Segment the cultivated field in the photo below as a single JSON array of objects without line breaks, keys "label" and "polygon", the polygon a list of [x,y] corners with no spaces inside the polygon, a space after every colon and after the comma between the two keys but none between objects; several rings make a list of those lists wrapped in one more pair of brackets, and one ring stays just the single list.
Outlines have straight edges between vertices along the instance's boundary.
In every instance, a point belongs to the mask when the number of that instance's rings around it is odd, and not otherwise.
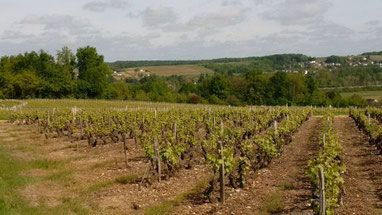
[{"label": "cultivated field", "polygon": [[382,157],[378,154],[382,153],[382,109],[345,109],[298,107],[234,107],[216,106],[93,100],[26,100],[22,101],[3,102],[13,109],[0,111],[6,120],[0,120],[0,214],[313,214],[320,209],[320,192],[323,188],[319,182],[319,170],[323,169],[326,209],[327,214],[382,214]]},{"label": "cultivated field", "polygon": [[[184,76],[197,76],[201,74],[213,74],[213,71],[206,68],[202,66],[196,65],[176,65],[174,66],[156,66],[148,67],[130,68],[126,69],[124,73],[122,74],[126,77],[138,77],[140,73],[141,74],[145,75],[150,74],[150,75],[154,74],[160,76],[169,76],[173,75]],[[141,69],[148,72],[136,72],[136,70],[141,70]]]},{"label": "cultivated field", "polygon": [[380,55],[373,55],[369,57],[371,58],[370,59],[378,62],[382,61],[382,56]]},{"label": "cultivated field", "polygon": [[379,101],[381,101],[382,99],[382,91],[361,91],[357,92],[347,92],[341,93],[341,97],[342,96],[346,98],[350,97],[354,94],[360,95],[361,96],[365,99],[370,99],[368,98],[377,99]]}]

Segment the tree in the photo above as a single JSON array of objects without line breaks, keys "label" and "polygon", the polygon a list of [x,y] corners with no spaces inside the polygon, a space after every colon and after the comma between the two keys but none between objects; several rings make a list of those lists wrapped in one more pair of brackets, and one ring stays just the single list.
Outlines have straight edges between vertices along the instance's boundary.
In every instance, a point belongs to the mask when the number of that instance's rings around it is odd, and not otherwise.
[{"label": "tree", "polygon": [[[89,83],[86,90],[88,96],[92,98],[101,97],[104,91],[107,87],[109,83],[109,78],[111,74],[110,70],[108,66],[104,61],[104,57],[98,54],[96,48],[88,46],[86,47],[78,49],[76,54],[77,58],[77,64],[79,71],[79,79],[83,81]],[[82,84],[83,87],[87,85]]]},{"label": "tree", "polygon": [[327,58],[325,62],[328,63],[343,63],[343,61],[344,61],[341,57],[332,55],[332,56],[327,57]]},{"label": "tree", "polygon": [[57,64],[61,71],[64,75],[69,76],[74,80],[75,79],[74,74],[74,70],[76,66],[76,57],[71,50],[67,47],[63,47],[61,50],[57,51]]},{"label": "tree", "polygon": [[211,95],[215,95],[220,99],[226,99],[229,94],[228,89],[228,81],[226,76],[221,75],[217,74],[218,75],[213,76],[209,84],[209,90]]},{"label": "tree", "polygon": [[273,90],[273,97],[276,103],[275,104],[283,105],[289,102],[288,98],[288,94],[290,85],[287,79],[287,74],[283,72],[277,72],[270,80]]}]

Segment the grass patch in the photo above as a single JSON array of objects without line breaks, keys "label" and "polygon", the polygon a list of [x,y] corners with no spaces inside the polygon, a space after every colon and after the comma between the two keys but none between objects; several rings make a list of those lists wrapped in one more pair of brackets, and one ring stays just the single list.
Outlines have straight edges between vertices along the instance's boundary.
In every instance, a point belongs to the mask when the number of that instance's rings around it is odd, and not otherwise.
[{"label": "grass patch", "polygon": [[99,191],[100,190],[103,188],[110,186],[113,184],[114,184],[114,180],[108,180],[106,181],[94,184],[85,189],[85,191],[83,191],[83,194],[86,194]]},{"label": "grass patch", "polygon": [[64,197],[62,200],[63,203],[50,210],[52,212],[49,214],[57,214],[62,215],[71,214],[84,215],[89,214],[89,210],[81,205],[81,200],[77,198]]},{"label": "grass patch", "polygon": [[[0,139],[0,214],[34,215],[49,214],[56,214],[60,215],[73,214],[89,214],[88,209],[84,208],[81,203],[81,199],[68,199],[61,204],[53,208],[49,208],[43,204],[37,207],[30,206],[26,200],[22,198],[18,191],[29,184],[42,182],[35,178],[23,175],[22,172],[34,166],[44,169],[58,168],[61,162],[48,160],[37,160],[26,164],[23,161],[14,159],[9,155],[13,152],[5,148]],[[63,171],[44,178],[46,180],[60,180],[64,179],[67,172]]]},{"label": "grass patch", "polygon": [[68,182],[66,181],[70,180],[70,178],[71,172],[66,170],[63,170],[45,177],[44,180],[57,181],[63,181]]},{"label": "grass patch", "polygon": [[295,187],[293,183],[285,182],[281,183],[280,182],[279,187],[283,190],[291,190],[295,189]]},{"label": "grass patch", "polygon": [[174,200],[171,200],[165,201],[157,205],[145,208],[144,213],[146,215],[157,215],[170,214],[174,207],[180,205],[181,203],[182,202],[190,197],[195,194],[202,192],[203,189],[207,186],[209,181],[210,181],[210,177],[205,179],[201,180],[194,188],[189,191],[186,192],[178,195]]},{"label": "grass patch", "polygon": [[27,206],[26,202],[15,192],[18,188],[25,185],[29,183],[29,178],[25,176],[21,176],[20,173],[23,169],[22,163],[12,159],[8,155],[10,152],[0,145],[0,173],[1,171],[0,180],[0,214],[27,214],[28,210],[31,214],[35,213],[35,210]]},{"label": "grass patch", "polygon": [[350,92],[344,92],[339,94],[345,98],[348,98],[355,94],[359,95],[365,99],[369,98],[373,98],[379,100],[381,100],[382,98],[382,91],[380,90],[376,91],[366,91]]},{"label": "grass patch", "polygon": [[13,101],[1,100],[0,103],[0,107],[7,107],[5,108],[16,106],[22,103],[18,101]]},{"label": "grass patch", "polygon": [[4,111],[0,111],[0,120],[9,120],[10,116],[10,112]]},{"label": "grass patch", "polygon": [[95,164],[91,167],[92,171],[94,169],[101,168],[105,167],[114,162],[112,160],[108,160],[106,161],[100,162]]},{"label": "grass patch", "polygon": [[284,197],[282,193],[280,192],[276,192],[266,198],[264,203],[263,206],[263,211],[271,214],[280,213],[281,213],[284,207]]},{"label": "grass patch", "polygon": [[56,169],[60,167],[62,163],[60,162],[62,161],[51,160],[45,159],[41,159],[39,160],[35,160],[30,163],[30,167],[36,169],[43,169],[47,170],[52,169]]},{"label": "grass patch", "polygon": [[136,180],[141,177],[142,177],[142,174],[129,174],[131,175],[123,176],[119,177],[115,179],[115,182],[121,184],[127,184],[132,182]]},{"label": "grass patch", "polygon": [[94,184],[88,187],[83,193],[85,194],[89,193],[96,192],[104,188],[112,185],[117,183],[120,184],[126,184],[130,183],[139,178],[142,177],[143,173],[141,174],[132,174],[124,176],[121,176],[113,180],[109,180],[102,182]]}]

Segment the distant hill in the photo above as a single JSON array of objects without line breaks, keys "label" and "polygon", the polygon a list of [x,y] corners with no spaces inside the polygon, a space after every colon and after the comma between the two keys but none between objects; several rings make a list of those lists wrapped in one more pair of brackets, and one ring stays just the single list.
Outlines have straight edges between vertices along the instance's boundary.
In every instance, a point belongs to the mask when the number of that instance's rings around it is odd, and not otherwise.
[{"label": "distant hill", "polygon": [[377,52],[379,51],[374,51],[372,52],[367,52],[360,54],[363,56],[378,55],[382,55],[382,51]]},{"label": "distant hill", "polygon": [[235,62],[252,61],[258,58],[259,57],[247,57],[243,58],[224,58],[205,60],[152,60],[130,61],[119,61],[108,63],[111,68],[120,69],[125,68],[144,67],[161,66],[165,66],[186,65],[195,65],[199,64],[218,63],[226,63]]},{"label": "distant hill", "polygon": [[267,61],[279,66],[282,65],[304,62],[308,60],[314,59],[314,58],[306,56],[302,54],[277,54],[273,55],[258,57],[254,57],[232,58],[223,58],[204,60],[153,60],[131,61],[119,61],[108,63],[109,66],[114,69],[120,69],[142,67],[163,66],[186,65],[200,65],[222,63],[231,63],[250,62],[254,62]]}]

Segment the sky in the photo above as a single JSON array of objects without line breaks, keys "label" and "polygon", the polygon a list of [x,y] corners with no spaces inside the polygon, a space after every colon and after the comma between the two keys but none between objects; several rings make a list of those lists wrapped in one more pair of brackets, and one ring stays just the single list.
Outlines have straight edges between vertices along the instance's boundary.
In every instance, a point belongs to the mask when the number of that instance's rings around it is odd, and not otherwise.
[{"label": "sky", "polygon": [[0,0],[0,56],[17,54],[42,49],[54,55],[62,47],[67,46],[75,52],[77,48],[89,45],[97,48],[98,52],[105,56],[105,61],[128,60],[177,60],[206,59],[228,57],[260,56],[287,53],[299,53],[317,57],[333,55],[350,55],[382,50],[382,0],[377,0]]}]

